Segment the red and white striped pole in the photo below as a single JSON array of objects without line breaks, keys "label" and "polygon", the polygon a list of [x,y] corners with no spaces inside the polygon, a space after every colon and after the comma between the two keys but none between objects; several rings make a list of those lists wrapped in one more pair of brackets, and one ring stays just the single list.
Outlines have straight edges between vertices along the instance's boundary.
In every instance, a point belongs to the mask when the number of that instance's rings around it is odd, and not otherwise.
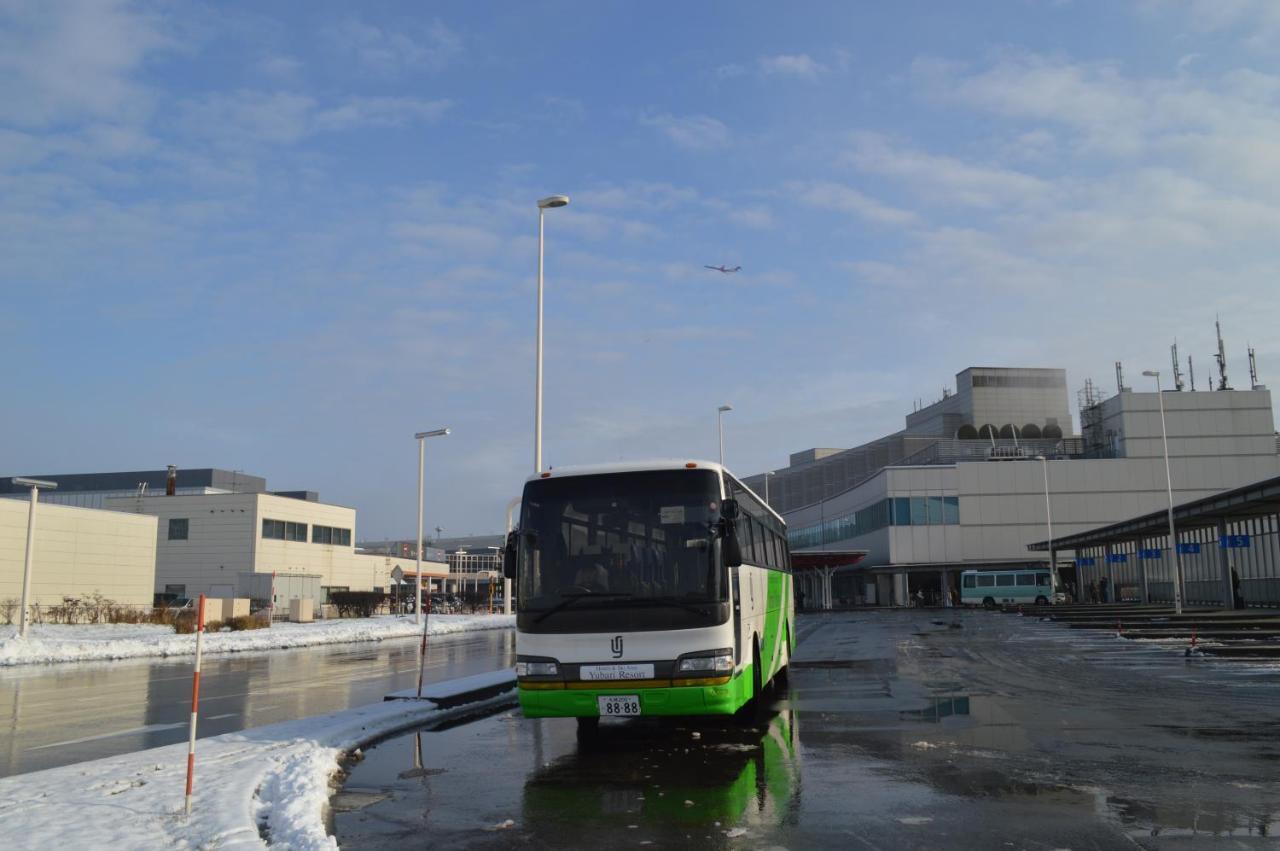
[{"label": "red and white striped pole", "polygon": [[422,605],[423,613],[423,629],[420,648],[420,666],[417,687],[417,697],[421,699],[427,644],[427,633],[430,609],[431,591],[430,579],[428,580],[427,587],[426,602]]},{"label": "red and white striped pole", "polygon": [[195,746],[196,738],[203,639],[205,620],[205,611],[206,597],[202,593],[199,598],[196,633],[196,651],[193,681],[191,713],[190,718],[184,812],[188,816],[191,812],[194,772]]}]

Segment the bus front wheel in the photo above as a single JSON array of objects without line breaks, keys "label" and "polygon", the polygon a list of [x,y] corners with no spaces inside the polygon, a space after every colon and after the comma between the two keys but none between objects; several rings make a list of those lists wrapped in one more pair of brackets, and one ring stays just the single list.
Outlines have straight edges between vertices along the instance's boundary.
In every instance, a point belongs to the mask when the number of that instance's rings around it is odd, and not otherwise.
[{"label": "bus front wheel", "polygon": [[990,597],[983,598],[982,604],[985,609],[994,609],[996,606],[994,598]]}]

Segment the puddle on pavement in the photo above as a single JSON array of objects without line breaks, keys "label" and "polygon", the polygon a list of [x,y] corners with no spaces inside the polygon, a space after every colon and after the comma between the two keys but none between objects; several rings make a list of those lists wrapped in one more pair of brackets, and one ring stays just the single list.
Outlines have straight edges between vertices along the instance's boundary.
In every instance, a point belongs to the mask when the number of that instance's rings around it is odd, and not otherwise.
[{"label": "puddle on pavement", "polygon": [[[642,719],[618,724],[604,723],[595,738],[578,742],[572,721],[537,722],[510,713],[467,727],[409,734],[368,749],[332,802],[334,830],[343,846],[390,847],[430,830],[434,847],[521,846],[531,836],[571,836],[574,843],[591,844],[584,831],[605,841],[619,836],[663,846],[698,840],[726,839],[731,830],[777,827],[798,802],[799,776],[795,714],[785,709],[757,720],[709,719],[688,720]],[[496,747],[509,762],[512,751],[501,747],[505,741],[523,754],[521,770],[504,771],[491,764],[483,751]]]}]

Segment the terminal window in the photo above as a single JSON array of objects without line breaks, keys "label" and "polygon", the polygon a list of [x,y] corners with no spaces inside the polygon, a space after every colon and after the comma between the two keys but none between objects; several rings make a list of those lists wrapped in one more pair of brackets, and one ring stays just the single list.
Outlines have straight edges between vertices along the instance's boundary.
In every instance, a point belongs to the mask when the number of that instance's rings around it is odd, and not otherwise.
[{"label": "terminal window", "polygon": [[307,538],[307,524],[289,521],[284,521],[264,518],[262,528],[262,538],[269,539],[305,542]]},{"label": "terminal window", "polygon": [[351,529],[314,525],[312,529],[312,543],[330,544],[340,546],[351,546]]},{"label": "terminal window", "polygon": [[1047,388],[1066,387],[1065,375],[971,375],[971,387]]}]

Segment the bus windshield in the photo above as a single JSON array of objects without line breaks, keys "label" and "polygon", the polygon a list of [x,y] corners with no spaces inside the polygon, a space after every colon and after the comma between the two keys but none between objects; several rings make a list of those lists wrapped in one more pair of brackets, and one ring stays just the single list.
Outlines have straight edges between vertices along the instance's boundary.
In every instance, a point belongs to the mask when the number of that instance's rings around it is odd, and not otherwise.
[{"label": "bus windshield", "polygon": [[664,470],[541,479],[527,483],[523,497],[518,552],[520,627],[534,629],[544,623],[548,631],[560,631],[573,622],[585,628],[599,617],[584,616],[584,612],[607,610],[617,627],[646,628],[640,621],[653,622],[648,628],[670,628],[681,625],[702,626],[719,621],[720,605],[728,600],[717,529],[720,516],[719,476],[708,470]]}]

